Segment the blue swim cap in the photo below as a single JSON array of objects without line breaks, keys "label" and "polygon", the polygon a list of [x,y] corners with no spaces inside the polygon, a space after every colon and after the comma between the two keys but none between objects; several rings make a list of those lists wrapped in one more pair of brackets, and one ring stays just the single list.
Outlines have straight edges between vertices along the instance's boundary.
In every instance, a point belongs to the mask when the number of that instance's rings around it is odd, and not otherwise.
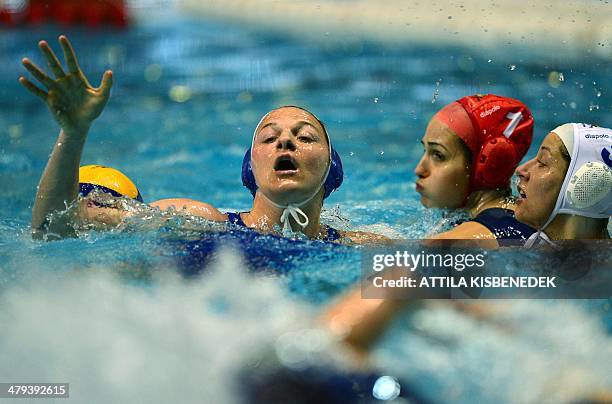
[{"label": "blue swim cap", "polygon": [[[323,185],[324,189],[324,199],[328,197],[331,193],[339,188],[343,181],[343,166],[339,155],[332,147],[331,152],[331,164],[329,172]],[[242,166],[242,182],[245,187],[249,189],[254,198],[258,187],[255,180],[251,165],[251,150],[249,147],[244,156]]]}]

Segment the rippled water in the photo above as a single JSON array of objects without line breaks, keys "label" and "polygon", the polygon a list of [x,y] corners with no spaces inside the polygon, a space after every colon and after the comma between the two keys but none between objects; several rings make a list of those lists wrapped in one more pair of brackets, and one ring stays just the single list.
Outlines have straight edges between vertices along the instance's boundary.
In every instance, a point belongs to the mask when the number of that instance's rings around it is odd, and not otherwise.
[{"label": "rippled water", "polygon": [[[327,123],[334,145],[343,158],[346,174],[344,186],[328,200],[324,220],[340,227],[365,229],[403,238],[420,238],[438,223],[442,213],[422,209],[415,191],[413,169],[421,152],[419,140],[429,117],[444,104],[469,93],[494,92],[519,98],[530,106],[536,118],[535,145],[555,125],[569,121],[588,121],[610,126],[612,111],[609,90],[610,64],[590,56],[581,65],[524,56],[492,59],[469,49],[438,47],[388,48],[375,44],[320,47],[229,25],[172,18],[142,25],[126,31],[82,31],[67,29],[87,76],[95,84],[106,67],[115,70],[115,86],[108,107],[92,128],[82,162],[117,166],[136,181],[146,202],[164,197],[191,197],[227,209],[248,209],[252,196],[240,183],[240,164],[259,116],[276,106],[295,103],[310,108]],[[248,275],[238,258],[227,252],[200,277],[182,278],[176,274],[193,267],[186,245],[205,224],[192,223],[190,232],[174,221],[160,229],[144,224],[106,233],[86,232],[79,238],[46,244],[30,240],[29,218],[36,185],[58,130],[45,107],[16,83],[23,55],[40,62],[35,43],[42,38],[54,39],[60,31],[52,27],[3,31],[0,37],[0,183],[0,325],[0,381],[69,381],[76,401],[99,402],[132,401],[167,402],[181,396],[185,401],[236,402],[239,392],[232,377],[254,353],[276,345],[288,331],[301,334],[311,329],[318,308],[359,279],[359,249],[265,238],[252,241],[285,269]],[[483,401],[564,401],[604,386],[610,389],[610,301],[584,302],[508,302],[499,315],[499,325],[478,322],[445,306],[433,304],[403,318],[375,351],[373,362],[433,400]]]}]

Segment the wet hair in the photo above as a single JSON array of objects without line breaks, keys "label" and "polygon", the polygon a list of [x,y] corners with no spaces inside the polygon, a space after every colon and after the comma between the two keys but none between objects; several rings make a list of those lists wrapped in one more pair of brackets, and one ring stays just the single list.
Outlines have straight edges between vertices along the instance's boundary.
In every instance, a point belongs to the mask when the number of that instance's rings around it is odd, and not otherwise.
[{"label": "wet hair", "polygon": [[472,152],[464,141],[458,136],[456,136],[459,146],[460,144],[460,149],[461,153],[465,158],[467,162],[468,166],[467,165],[468,169],[471,169],[473,157],[473,153]]},{"label": "wet hair", "polygon": [[562,141],[559,149],[561,154],[565,161],[569,164],[571,161],[571,157],[567,149],[563,143]]}]

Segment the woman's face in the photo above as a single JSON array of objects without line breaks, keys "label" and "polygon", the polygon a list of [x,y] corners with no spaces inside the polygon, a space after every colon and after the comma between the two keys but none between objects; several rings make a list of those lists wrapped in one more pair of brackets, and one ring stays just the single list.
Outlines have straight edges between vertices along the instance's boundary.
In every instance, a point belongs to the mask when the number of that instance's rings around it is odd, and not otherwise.
[{"label": "woman's face", "polygon": [[470,173],[469,162],[458,137],[445,125],[435,118],[430,121],[422,141],[424,152],[422,157],[414,171],[417,176],[416,189],[421,196],[421,203],[428,208],[458,208],[464,205],[469,189],[469,177]]},{"label": "woman's face", "polygon": [[100,198],[88,196],[87,197],[81,198],[78,205],[80,219],[84,227],[88,229],[99,230],[109,230],[118,226],[122,221],[124,217],[129,215],[125,210],[121,208],[119,198],[111,196],[107,197],[108,201],[115,201],[109,204],[99,203]]},{"label": "woman's face", "polygon": [[264,192],[267,197],[280,204],[298,203],[308,198],[321,187],[330,161],[329,148],[323,127],[313,115],[298,108],[290,107],[284,107],[270,112],[257,128],[252,150],[252,168],[259,189]]},{"label": "woman's face", "polygon": [[519,178],[518,190],[520,197],[517,201],[517,206],[515,210],[515,216],[520,221],[538,229],[544,225],[550,216],[554,208],[569,165],[568,161],[564,158],[562,152],[565,148],[561,140],[555,133],[551,132],[544,139],[536,157],[517,168],[517,174]]}]

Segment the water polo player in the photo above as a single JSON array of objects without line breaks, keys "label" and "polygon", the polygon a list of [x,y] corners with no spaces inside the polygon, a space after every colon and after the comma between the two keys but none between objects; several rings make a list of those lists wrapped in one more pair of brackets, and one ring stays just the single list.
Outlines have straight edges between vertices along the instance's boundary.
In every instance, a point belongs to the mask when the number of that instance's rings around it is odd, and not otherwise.
[{"label": "water polo player", "polygon": [[518,220],[538,229],[527,242],[527,247],[543,241],[570,239],[596,239],[609,238],[607,227],[612,212],[612,130],[591,125],[571,123],[562,125],[552,130],[544,139],[536,157],[522,165],[516,170],[519,177],[518,191],[520,195],[515,212]]},{"label": "water polo player", "polygon": [[[138,200],[142,200],[136,187],[130,179],[119,171],[107,167],[95,166],[84,167],[79,170],[81,155],[90,126],[101,113],[109,97],[112,84],[112,73],[108,71],[104,73],[100,87],[96,88],[91,86],[79,66],[71,45],[65,36],[60,36],[59,41],[63,49],[67,67],[67,72],[63,69],[57,57],[45,41],[39,43],[40,49],[55,77],[51,78],[27,58],[22,61],[24,66],[40,84],[44,90],[34,84],[24,77],[19,78],[20,83],[46,103],[54,118],[60,124],[61,130],[39,184],[32,213],[32,229],[34,238],[41,238],[46,235],[51,238],[58,238],[75,234],[75,220],[91,224],[115,225],[123,219],[126,211],[94,203],[90,200],[86,200],[75,210],[67,212],[67,207],[75,201],[79,193],[87,194],[94,189],[113,196],[126,196]],[[63,210],[66,214],[52,215]]]},{"label": "water polo player", "polygon": [[[554,129],[544,138],[536,157],[517,168],[519,178],[518,191],[520,197],[516,202],[515,214],[517,219],[537,229],[526,242],[525,246],[552,244],[556,240],[587,239],[610,239],[607,228],[612,211],[612,130],[585,124],[563,124]],[[399,300],[391,297],[378,299],[362,299],[360,288],[344,296],[324,312],[323,320],[331,330],[340,334],[345,342],[360,352],[366,350],[384,331],[409,300]],[[485,311],[487,306],[480,305]]]},{"label": "water polo player", "polygon": [[281,225],[284,234],[298,231],[311,238],[332,241],[347,238],[354,242],[382,241],[383,237],[363,232],[340,232],[320,223],[320,215],[324,199],[342,184],[343,176],[342,166],[340,158],[331,145],[331,141],[323,124],[314,114],[302,108],[294,106],[285,106],[271,111],[261,119],[254,132],[250,149],[248,149],[243,160],[242,177],[243,183],[253,195],[253,206],[250,211],[239,213],[223,213],[208,204],[188,199],[166,199],[150,204],[163,209],[173,208],[216,221],[227,221],[263,232],[273,231],[275,225]]},{"label": "water polo player", "polygon": [[[353,242],[380,241],[384,237],[362,232],[340,232],[319,223],[323,200],[342,183],[343,173],[340,158],[333,149],[327,131],[319,119],[311,113],[299,107],[289,106],[275,109],[264,116],[255,130],[251,147],[246,153],[242,172],[243,182],[254,196],[253,209],[238,214],[221,212],[209,204],[189,199],[164,199],[150,204],[165,211],[170,208],[214,221],[229,222],[264,232],[273,232],[275,225],[280,225],[286,234],[293,231],[302,233],[309,237],[330,241],[348,238]],[[78,166],[89,127],[102,111],[109,97],[112,84],[112,72],[106,71],[99,88],[92,88],[79,67],[73,50],[66,36],[61,36],[59,40],[64,52],[68,71],[64,72],[57,57],[46,42],[42,41],[38,44],[56,78],[51,78],[26,58],[23,65],[48,91],[42,90],[22,76],[19,80],[27,89],[44,100],[62,129],[41,180],[33,211],[32,227],[35,237],[48,232],[62,236],[74,232],[70,217],[63,216],[50,225],[47,220],[50,213],[65,210],[67,204],[76,199],[78,187]]]},{"label": "water polo player", "polygon": [[487,246],[494,247],[517,239],[525,240],[535,231],[514,218],[513,210],[515,206],[511,198],[510,179],[516,167],[529,148],[532,137],[534,120],[528,108],[518,100],[490,94],[466,96],[446,106],[432,118],[423,137],[424,153],[415,170],[417,177],[416,188],[421,197],[422,204],[428,208],[465,209],[472,219],[462,223],[451,230],[431,237],[453,239],[483,239]]},{"label": "water polo player", "polygon": [[121,223],[129,213],[125,210],[127,206],[123,205],[127,198],[143,203],[143,199],[138,189],[132,180],[119,170],[109,167],[98,165],[88,165],[79,168],[79,193],[83,198],[79,203],[78,217],[82,223],[97,229],[109,227],[115,227]]}]

